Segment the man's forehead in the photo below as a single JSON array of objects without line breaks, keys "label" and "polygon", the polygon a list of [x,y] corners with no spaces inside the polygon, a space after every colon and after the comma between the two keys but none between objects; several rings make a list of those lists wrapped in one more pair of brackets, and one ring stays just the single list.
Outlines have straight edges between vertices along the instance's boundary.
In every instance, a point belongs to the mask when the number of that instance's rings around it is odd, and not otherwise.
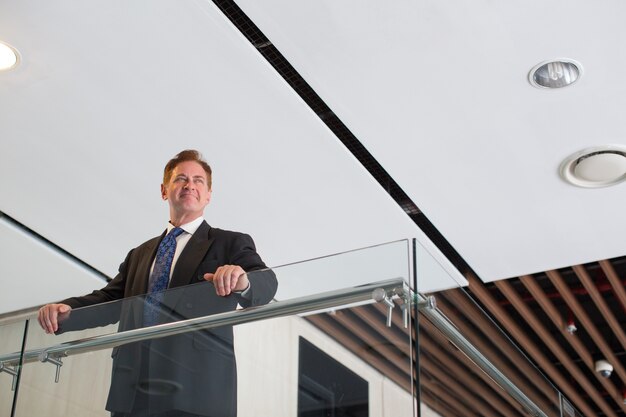
[{"label": "man's forehead", "polygon": [[188,175],[196,177],[201,176],[206,178],[206,173],[202,166],[198,163],[194,161],[186,161],[180,163],[174,168],[173,172],[174,176],[184,175]]},{"label": "man's forehead", "polygon": [[180,173],[175,173],[174,177],[185,176],[190,176],[195,178],[197,177],[201,177],[206,178],[206,174],[204,173],[191,173],[191,175],[188,174],[190,173],[184,172],[178,172]]}]

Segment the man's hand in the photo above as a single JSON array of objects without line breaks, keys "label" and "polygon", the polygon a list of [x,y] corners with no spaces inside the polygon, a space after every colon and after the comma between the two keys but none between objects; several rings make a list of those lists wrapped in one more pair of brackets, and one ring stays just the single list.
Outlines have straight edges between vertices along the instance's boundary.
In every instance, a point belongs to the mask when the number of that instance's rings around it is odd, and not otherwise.
[{"label": "man's hand", "polygon": [[71,308],[69,305],[63,304],[48,304],[42,307],[41,307],[38,313],[38,322],[45,332],[49,334],[54,333],[58,330],[58,324],[68,318],[70,314]]},{"label": "man's hand", "polygon": [[203,275],[203,278],[208,281],[212,281],[219,296],[226,296],[230,294],[234,291],[243,291],[247,289],[249,285],[249,281],[246,273],[239,265],[222,265],[213,273],[207,273]]}]

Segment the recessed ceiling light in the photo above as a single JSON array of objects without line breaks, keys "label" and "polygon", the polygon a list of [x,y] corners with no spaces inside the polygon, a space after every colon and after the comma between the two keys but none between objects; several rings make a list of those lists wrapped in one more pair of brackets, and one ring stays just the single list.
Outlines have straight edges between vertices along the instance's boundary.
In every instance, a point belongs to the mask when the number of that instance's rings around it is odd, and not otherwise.
[{"label": "recessed ceiling light", "polygon": [[582,65],[574,60],[563,58],[554,60],[543,62],[533,67],[529,74],[529,80],[532,85],[539,88],[559,88],[571,85],[577,81],[582,75]]},{"label": "recessed ceiling light", "polygon": [[4,70],[8,70],[14,68],[18,64],[19,60],[19,55],[16,49],[6,43],[0,42],[0,71]]},{"label": "recessed ceiling light", "polygon": [[568,182],[576,186],[591,188],[604,187],[616,184],[626,180],[626,147],[618,146],[604,146],[600,147],[589,148],[574,154],[567,158],[560,166],[560,175]]}]

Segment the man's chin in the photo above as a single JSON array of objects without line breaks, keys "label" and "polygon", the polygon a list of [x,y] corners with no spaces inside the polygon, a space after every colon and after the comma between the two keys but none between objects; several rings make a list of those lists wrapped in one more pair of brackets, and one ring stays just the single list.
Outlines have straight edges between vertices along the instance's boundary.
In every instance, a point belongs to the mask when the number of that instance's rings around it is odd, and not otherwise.
[{"label": "man's chin", "polygon": [[200,203],[197,198],[183,198],[185,199],[180,199],[179,202],[178,206],[185,209],[197,209],[200,205]]}]

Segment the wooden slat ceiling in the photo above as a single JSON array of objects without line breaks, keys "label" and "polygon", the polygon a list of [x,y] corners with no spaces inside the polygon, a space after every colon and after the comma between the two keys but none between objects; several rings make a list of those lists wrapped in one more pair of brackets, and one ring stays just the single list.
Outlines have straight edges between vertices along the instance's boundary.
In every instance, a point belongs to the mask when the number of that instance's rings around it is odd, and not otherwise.
[{"label": "wooden slat ceiling", "polygon": [[[626,256],[487,284],[468,274],[469,288],[449,290],[434,294],[438,308],[470,342],[550,417],[560,416],[560,392],[583,416],[626,417],[625,389],[626,385]],[[460,351],[431,323],[420,314],[419,321],[420,400],[443,416],[527,416],[527,411],[475,365]],[[310,321],[407,391],[416,391],[418,380],[410,365],[412,352],[409,340],[415,341],[415,331],[404,328],[398,308],[394,314],[392,328],[385,327],[386,307],[376,304],[308,317]],[[605,358],[615,369],[607,379],[595,371],[595,362]],[[571,320],[578,329],[572,333],[568,332],[567,325]]]}]

